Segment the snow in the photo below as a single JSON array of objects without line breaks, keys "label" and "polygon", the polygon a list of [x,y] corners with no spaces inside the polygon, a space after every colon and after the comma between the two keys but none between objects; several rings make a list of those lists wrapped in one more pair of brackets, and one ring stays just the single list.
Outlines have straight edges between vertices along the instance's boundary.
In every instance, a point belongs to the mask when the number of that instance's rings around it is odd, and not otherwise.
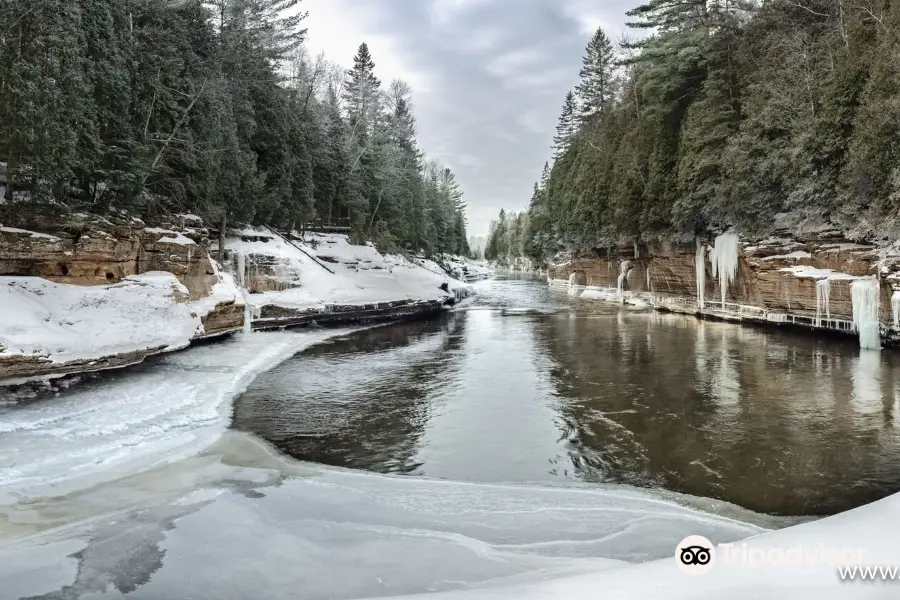
[{"label": "snow", "polygon": [[695,268],[696,278],[696,288],[698,309],[702,311],[705,307],[705,293],[706,281],[705,277],[706,273],[705,262],[705,249],[699,237],[696,237],[696,244]]},{"label": "snow", "polygon": [[22,229],[17,228],[0,226],[0,232],[9,233],[23,234],[27,234],[33,238],[41,238],[55,240],[59,240],[60,238],[49,234],[43,233]]},{"label": "snow", "polygon": [[728,288],[734,280],[737,274],[740,241],[738,235],[732,232],[727,232],[716,237],[713,250],[709,253],[712,266],[712,275],[719,278],[722,306],[724,307]]},{"label": "snow", "polygon": [[830,320],[830,279],[827,278],[816,281],[816,311],[815,324],[818,328],[822,326],[822,314],[824,310],[827,320]]},{"label": "snow", "polygon": [[196,242],[186,237],[182,233],[167,229],[154,227],[149,227],[144,229],[145,232],[152,233],[164,234],[166,235],[158,240],[159,243],[168,243],[182,245],[196,245]]},{"label": "snow", "polygon": [[810,259],[812,255],[808,252],[804,251],[795,251],[790,253],[781,255],[776,255],[765,257],[761,260],[767,261],[776,260],[791,260]]},{"label": "snow", "polygon": [[[81,489],[162,464],[167,464],[195,454],[216,440],[227,427],[231,413],[230,401],[258,375],[315,343],[353,331],[353,329],[276,332],[234,336],[214,344],[197,346],[185,352],[162,355],[153,364],[127,370],[112,371],[96,381],[83,382],[50,400],[0,408],[0,505],[26,498],[60,494]],[[60,451],[61,440],[65,440],[65,452]]]},{"label": "snow", "polygon": [[159,239],[157,243],[166,243],[182,245],[197,245],[194,241],[180,233],[176,233],[173,237],[164,237]]},{"label": "snow", "polygon": [[854,330],[859,332],[860,348],[865,349],[880,349],[880,334],[878,318],[879,288],[877,279],[873,277],[855,279],[851,284],[851,295]]},{"label": "snow", "polygon": [[588,287],[581,293],[580,297],[583,299],[587,299],[607,301],[618,301],[618,291],[604,288]]},{"label": "snow", "polygon": [[[266,241],[244,241],[239,238],[228,238],[226,247],[235,260],[236,278],[239,285],[246,286],[251,271],[257,267],[257,261],[265,257],[268,270],[274,272],[276,281],[284,285],[283,290],[251,294],[247,300],[256,310],[268,304],[300,310],[313,309],[326,310],[328,305],[360,305],[401,300],[442,300],[448,294],[440,289],[441,283],[448,283],[452,290],[470,286],[414,263],[399,255],[383,255],[370,245],[352,245],[345,235],[312,234],[302,242],[294,241],[307,254],[279,237],[272,236]],[[263,231],[244,230],[245,237],[267,237]],[[308,255],[316,257],[320,265]],[[334,273],[324,269],[323,264]]]},{"label": "snow", "polygon": [[839,280],[856,280],[860,277],[829,269],[822,269],[809,266],[793,266],[779,269],[779,271],[790,273],[796,277],[803,278]]},{"label": "snow", "polygon": [[194,335],[203,331],[199,316],[193,314],[189,305],[177,302],[176,293],[187,294],[186,288],[170,273],[153,272],[129,277],[117,284],[109,286],[87,287],[55,283],[36,277],[0,277],[0,304],[3,308],[3,318],[0,322],[0,356],[25,355],[45,358],[55,363],[103,358],[107,356],[156,348],[171,350],[187,346]]},{"label": "snow", "polygon": [[217,264],[212,258],[208,258],[216,278],[216,282],[213,286],[210,294],[199,300],[190,303],[190,306],[194,313],[201,317],[208,315],[211,312],[221,303],[235,303],[239,305],[244,303],[244,297],[233,276],[228,273],[222,273],[219,269]]}]

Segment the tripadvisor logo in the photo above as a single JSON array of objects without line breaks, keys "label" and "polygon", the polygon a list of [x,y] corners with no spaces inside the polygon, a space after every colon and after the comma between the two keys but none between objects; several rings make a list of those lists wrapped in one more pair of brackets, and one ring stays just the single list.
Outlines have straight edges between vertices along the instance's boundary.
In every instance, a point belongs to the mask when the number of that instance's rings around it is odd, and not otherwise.
[{"label": "tripadvisor logo", "polygon": [[708,539],[702,536],[693,535],[685,538],[677,545],[675,552],[675,558],[677,566],[682,572],[694,576],[702,575],[708,573],[712,568],[715,562],[715,547]]}]

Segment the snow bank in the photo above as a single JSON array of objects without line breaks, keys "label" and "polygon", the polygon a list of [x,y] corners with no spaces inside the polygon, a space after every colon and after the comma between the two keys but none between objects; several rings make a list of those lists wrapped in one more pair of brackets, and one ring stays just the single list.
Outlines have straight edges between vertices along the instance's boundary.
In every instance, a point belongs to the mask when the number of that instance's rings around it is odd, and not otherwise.
[{"label": "snow bank", "polygon": [[0,326],[0,358],[18,355],[41,357],[56,363],[91,359],[152,349],[172,350],[187,346],[194,335],[203,330],[200,319],[187,304],[178,302],[177,294],[187,295],[187,289],[170,273],[153,272],[129,277],[115,285],[91,287],[59,284],[35,277],[0,277],[0,303],[3,315]]},{"label": "snow bank", "polygon": [[[723,559],[725,549],[719,544],[712,569],[702,576],[690,576],[677,569],[674,556],[643,564],[568,577],[541,580],[524,585],[496,586],[444,593],[404,596],[408,600],[505,600],[512,598],[519,600],[593,600],[600,598],[607,600],[693,600],[697,598],[728,598],[732,600],[755,600],[761,598],[804,600],[884,599],[896,597],[896,581],[842,581],[835,566],[824,560],[816,562],[811,559],[801,566],[766,563],[751,567],[734,558],[728,565]],[[817,550],[862,550],[863,563],[870,565],[900,565],[900,554],[892,528],[900,516],[900,496],[895,496],[831,517],[759,535],[732,546],[747,553],[753,550],[757,552],[800,550],[802,556],[814,556]]]},{"label": "snow bank", "polygon": [[[455,281],[440,270],[416,264],[399,255],[381,255],[373,245],[352,245],[346,235],[310,234],[303,241],[295,240],[289,242],[264,230],[244,230],[239,238],[226,239],[226,247],[232,257],[237,281],[249,282],[257,272],[265,272],[267,277],[284,289],[251,294],[247,300],[256,310],[268,304],[297,310],[324,309],[330,305],[351,306],[405,300],[435,301],[445,298],[448,294],[439,287],[446,282],[451,289],[466,285]],[[250,238],[255,241],[245,241],[241,238]]]}]

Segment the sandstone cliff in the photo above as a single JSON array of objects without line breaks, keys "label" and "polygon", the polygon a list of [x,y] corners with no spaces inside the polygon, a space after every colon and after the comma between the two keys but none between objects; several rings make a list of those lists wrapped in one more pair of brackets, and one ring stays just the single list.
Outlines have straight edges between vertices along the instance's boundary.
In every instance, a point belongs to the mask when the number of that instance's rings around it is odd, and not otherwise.
[{"label": "sandstone cliff", "polygon": [[559,256],[548,265],[548,279],[572,285],[579,295],[581,286],[587,286],[584,296],[645,303],[656,308],[692,313],[706,317],[795,325],[855,335],[851,286],[858,281],[871,279],[877,295],[877,311],[880,333],[885,343],[893,344],[898,336],[897,311],[900,307],[900,293],[895,298],[895,287],[900,287],[900,252],[889,244],[856,243],[846,239],[838,232],[823,228],[804,235],[780,233],[762,240],[738,240],[734,280],[726,282],[724,302],[722,296],[722,273],[716,273],[715,239],[701,240],[703,271],[698,279],[698,250],[696,245],[654,243]]},{"label": "sandstone cliff", "polygon": [[[137,362],[152,354],[185,346],[191,340],[230,333],[243,327],[244,305],[229,277],[220,273],[208,253],[207,233],[199,219],[189,214],[151,225],[120,212],[103,217],[81,213],[49,215],[38,210],[17,216],[6,214],[0,228],[0,283],[4,284],[0,316],[6,327],[0,327],[0,379],[29,377],[108,368]],[[41,315],[42,327],[13,323],[28,316]],[[121,343],[117,345],[106,339],[117,330]],[[172,276],[146,279],[145,275],[164,272]],[[131,305],[131,298],[143,299],[143,306]],[[169,313],[152,312],[154,306]],[[151,280],[159,284],[154,287],[147,286]]]}]

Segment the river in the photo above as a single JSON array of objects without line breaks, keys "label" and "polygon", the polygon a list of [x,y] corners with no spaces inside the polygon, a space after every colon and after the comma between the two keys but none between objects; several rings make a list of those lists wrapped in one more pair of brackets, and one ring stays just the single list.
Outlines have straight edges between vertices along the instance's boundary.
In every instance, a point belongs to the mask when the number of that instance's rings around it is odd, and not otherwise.
[{"label": "river", "polygon": [[524,275],[480,282],[474,303],[433,320],[358,330],[255,333],[150,360],[139,366],[89,377],[75,385],[0,392],[0,587],[9,598],[362,598],[533,581],[671,556],[676,542],[693,533],[721,543],[844,510],[899,491],[898,365],[891,352],[860,351],[851,341],[816,338],[802,332],[751,328],[582,300]]},{"label": "river", "polygon": [[900,373],[892,352],[861,352],[852,341],[814,338],[808,334],[698,320],[688,316],[622,309],[611,303],[571,300],[565,290],[553,290],[544,283],[527,277],[486,283],[476,306],[438,320],[365,331],[304,351],[261,377],[236,402],[234,427],[257,434],[298,459],[358,469],[476,482],[609,482],[665,488],[688,494],[721,499],[759,512],[788,515],[825,515],[845,510],[900,490],[900,411]]}]

